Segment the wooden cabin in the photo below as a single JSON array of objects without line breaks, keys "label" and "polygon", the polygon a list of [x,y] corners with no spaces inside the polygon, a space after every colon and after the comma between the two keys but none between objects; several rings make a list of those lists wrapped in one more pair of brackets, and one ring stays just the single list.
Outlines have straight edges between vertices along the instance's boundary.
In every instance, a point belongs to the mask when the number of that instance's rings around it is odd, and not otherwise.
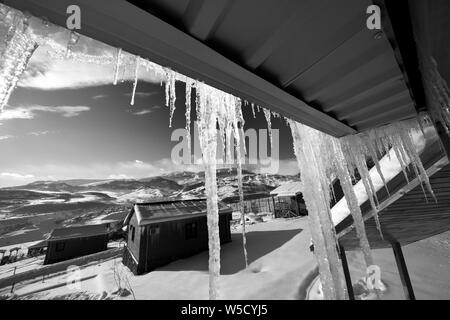
[{"label": "wooden cabin", "polygon": [[[188,257],[208,249],[208,233],[206,211],[206,199],[161,201],[149,203],[135,204],[125,219],[124,223],[127,227],[127,245],[124,251],[123,262],[134,274],[141,274],[152,270],[178,259]],[[219,231],[221,244],[231,242],[230,222],[232,218],[232,209],[219,202]]]},{"label": "wooden cabin", "polygon": [[279,218],[300,216],[307,215],[306,205],[305,205],[302,194],[303,190],[303,186],[301,182],[297,181],[298,182],[291,182],[285,183],[270,192],[273,199],[274,207],[274,214],[275,218]]},{"label": "wooden cabin", "polygon": [[101,224],[97,225],[89,225],[54,229],[47,241],[47,249],[44,264],[50,264],[83,256],[106,250],[108,242],[109,231],[107,224]]}]

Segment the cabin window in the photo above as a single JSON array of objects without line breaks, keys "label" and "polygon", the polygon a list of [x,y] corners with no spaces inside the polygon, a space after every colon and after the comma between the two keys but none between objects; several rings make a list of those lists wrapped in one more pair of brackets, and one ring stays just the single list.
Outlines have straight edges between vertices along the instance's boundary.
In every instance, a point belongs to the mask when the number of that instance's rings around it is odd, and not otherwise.
[{"label": "cabin window", "polygon": [[187,223],[185,226],[185,231],[186,239],[192,239],[197,237],[197,223],[195,222],[190,222],[192,223]]},{"label": "cabin window", "polygon": [[131,233],[131,241],[134,242],[135,234],[135,227],[133,226],[131,226],[131,231],[130,229]]},{"label": "cabin window", "polygon": [[63,251],[65,247],[65,242],[58,242],[56,245],[56,251],[59,252]]}]

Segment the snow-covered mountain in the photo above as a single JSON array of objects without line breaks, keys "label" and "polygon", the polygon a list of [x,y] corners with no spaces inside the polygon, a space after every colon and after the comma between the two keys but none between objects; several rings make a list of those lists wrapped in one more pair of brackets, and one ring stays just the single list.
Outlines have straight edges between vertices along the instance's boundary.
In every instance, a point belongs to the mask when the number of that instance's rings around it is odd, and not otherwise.
[{"label": "snow-covered mountain", "polygon": [[[135,202],[141,202],[159,198],[188,198],[205,196],[204,183],[204,173],[188,172],[184,171],[140,179],[78,179],[51,181],[37,181],[25,185],[0,189],[0,212],[7,212],[14,213],[17,209],[21,214],[30,211],[42,213],[56,208],[55,204],[58,204],[57,211],[66,204],[83,203],[129,204]],[[243,174],[244,194],[259,193],[268,193],[285,181],[299,180],[298,176],[290,176],[259,174],[244,170]],[[238,196],[238,186],[236,169],[218,169],[217,175],[220,198]]]}]

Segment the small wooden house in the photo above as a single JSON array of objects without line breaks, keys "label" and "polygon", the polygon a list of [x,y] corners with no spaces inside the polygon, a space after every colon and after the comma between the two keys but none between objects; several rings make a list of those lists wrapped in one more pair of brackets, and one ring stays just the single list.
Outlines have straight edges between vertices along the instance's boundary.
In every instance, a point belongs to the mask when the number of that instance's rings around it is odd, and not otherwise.
[{"label": "small wooden house", "polygon": [[106,250],[108,242],[108,226],[104,224],[100,224],[98,225],[89,225],[54,229],[47,241],[47,249],[44,264],[50,264],[82,256],[87,255]]},{"label": "small wooden house", "polygon": [[291,182],[285,183],[270,192],[273,199],[274,205],[274,214],[275,218],[290,217],[305,215],[307,215],[306,205],[305,205],[302,194],[303,190],[303,186],[302,182],[298,181],[299,182]]},{"label": "small wooden house", "polygon": [[[134,274],[142,274],[175,260],[187,257],[208,249],[208,235],[206,211],[206,199],[162,201],[149,203],[135,204],[123,223],[127,226],[127,245],[124,251],[123,262]],[[219,225],[220,243],[231,242],[230,222],[232,218],[232,209],[219,202]]]}]

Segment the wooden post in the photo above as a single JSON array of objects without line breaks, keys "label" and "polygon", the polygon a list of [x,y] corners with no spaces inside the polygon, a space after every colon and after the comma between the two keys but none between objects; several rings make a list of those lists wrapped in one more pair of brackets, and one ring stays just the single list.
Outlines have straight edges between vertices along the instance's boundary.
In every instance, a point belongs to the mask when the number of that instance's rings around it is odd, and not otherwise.
[{"label": "wooden post", "polygon": [[272,196],[273,208],[273,216],[275,219],[275,203],[274,196]]},{"label": "wooden post", "polygon": [[392,246],[396,261],[400,277],[403,287],[406,298],[410,300],[415,300],[415,297],[413,289],[404,258],[402,251],[401,246],[398,242],[392,242],[391,245]]},{"label": "wooden post", "polygon": [[349,300],[355,300],[354,295],[352,283],[347,261],[344,247],[339,243],[339,251],[342,265],[346,283]]},{"label": "wooden post", "polygon": [[[12,285],[10,293],[13,293],[15,284],[15,281]],[[18,266],[14,267],[13,276],[17,273],[16,272],[17,267]]]}]

